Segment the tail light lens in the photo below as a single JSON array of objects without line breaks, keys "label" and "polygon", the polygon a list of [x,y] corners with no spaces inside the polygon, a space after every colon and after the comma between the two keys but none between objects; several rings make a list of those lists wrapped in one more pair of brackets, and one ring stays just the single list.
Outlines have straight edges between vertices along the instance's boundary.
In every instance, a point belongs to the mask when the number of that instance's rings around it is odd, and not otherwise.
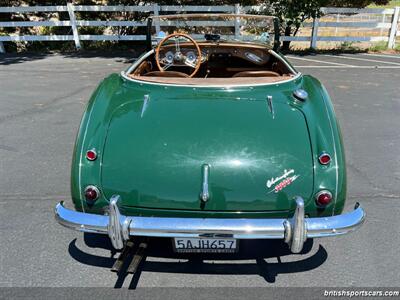
[{"label": "tail light lens", "polygon": [[97,154],[95,149],[90,149],[92,150],[88,150],[86,153],[86,157],[89,161],[93,161],[97,158]]},{"label": "tail light lens", "polygon": [[316,203],[318,206],[323,207],[327,206],[332,200],[332,193],[327,190],[323,190],[319,192],[318,192],[315,197]]},{"label": "tail light lens", "polygon": [[329,164],[331,160],[331,159],[330,155],[326,153],[322,153],[318,158],[318,159],[320,163],[320,164],[325,165]]},{"label": "tail light lens", "polygon": [[90,204],[92,204],[99,198],[100,194],[100,192],[98,188],[92,185],[86,187],[84,193],[86,201]]}]

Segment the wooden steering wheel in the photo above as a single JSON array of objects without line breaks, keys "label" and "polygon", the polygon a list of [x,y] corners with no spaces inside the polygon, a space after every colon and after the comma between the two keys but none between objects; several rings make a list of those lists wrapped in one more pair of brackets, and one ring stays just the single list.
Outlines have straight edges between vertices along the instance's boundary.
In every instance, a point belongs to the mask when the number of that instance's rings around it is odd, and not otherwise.
[{"label": "wooden steering wheel", "polygon": [[[198,71],[200,67],[202,61],[201,52],[200,48],[198,44],[193,38],[186,34],[180,33],[174,33],[165,37],[157,46],[155,55],[156,63],[158,68],[161,72],[165,72],[169,67],[174,66],[188,66],[194,69],[190,74],[189,77],[193,77]],[[188,40],[193,44],[195,48],[197,53],[197,58],[192,50],[184,54],[181,52],[179,38],[182,37]],[[175,39],[175,54],[171,51],[167,52],[163,58],[160,58],[160,50],[164,45],[168,41],[172,39]]]}]

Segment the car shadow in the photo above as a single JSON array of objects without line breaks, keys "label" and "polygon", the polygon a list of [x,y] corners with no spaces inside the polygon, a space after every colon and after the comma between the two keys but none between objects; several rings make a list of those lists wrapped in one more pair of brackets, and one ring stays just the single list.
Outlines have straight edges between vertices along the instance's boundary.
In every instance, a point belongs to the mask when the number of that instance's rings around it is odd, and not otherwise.
[{"label": "car shadow", "polygon": [[[328,256],[327,251],[320,245],[313,255],[298,261],[282,262],[281,258],[285,256],[303,255],[309,253],[313,246],[313,240],[308,240],[305,244],[302,252],[298,254],[292,254],[286,244],[279,240],[240,240],[238,253],[225,254],[199,254],[177,253],[173,252],[172,240],[168,238],[147,239],[148,246],[143,259],[136,272],[132,277],[129,288],[136,289],[142,271],[171,273],[194,274],[247,275],[258,275],[264,278],[267,283],[274,283],[278,274],[305,272],[319,267],[325,262]],[[88,253],[78,248],[75,239],[70,242],[68,251],[72,258],[79,262],[87,265],[111,269],[119,253],[113,248],[107,236],[89,233],[84,233],[84,242],[88,248],[97,248],[110,251],[110,256],[99,256]],[[118,273],[114,288],[121,288],[128,276],[127,269],[131,259],[142,239],[138,238],[134,240],[134,246],[125,264]],[[146,256],[160,258],[175,259],[177,261],[146,261]],[[266,262],[267,258],[275,258],[277,262]],[[255,263],[249,261],[255,259]],[[235,262],[240,260],[244,262]]]},{"label": "car shadow", "polygon": [[[138,50],[135,51],[132,50],[128,51],[90,51],[68,52],[44,52],[38,53],[32,52],[12,53],[0,54],[0,65],[11,65],[18,64],[35,61],[42,60],[52,56],[58,56],[66,58],[76,59],[95,58],[108,58],[113,59],[117,62],[128,63],[133,63],[142,52]],[[139,48],[140,50],[143,48]]]}]

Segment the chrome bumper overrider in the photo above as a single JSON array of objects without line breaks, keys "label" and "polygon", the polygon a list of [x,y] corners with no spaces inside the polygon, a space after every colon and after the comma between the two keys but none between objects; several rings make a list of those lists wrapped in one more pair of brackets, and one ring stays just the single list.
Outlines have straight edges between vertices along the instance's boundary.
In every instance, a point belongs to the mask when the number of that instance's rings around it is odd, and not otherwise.
[{"label": "chrome bumper overrider", "polygon": [[59,203],[55,209],[56,220],[65,227],[79,231],[104,234],[108,234],[115,249],[121,249],[130,236],[173,237],[230,237],[240,239],[283,239],[290,247],[293,254],[301,251],[307,238],[316,238],[340,235],[348,233],[358,228],[365,221],[365,212],[358,203],[352,212],[330,217],[305,218],[303,198],[296,197],[296,208],[294,216],[288,219],[236,219],[204,218],[181,218],[121,216],[117,203],[120,197],[114,196],[110,199],[109,210],[109,215],[99,215],[79,212],[67,209],[63,206],[63,202]]}]

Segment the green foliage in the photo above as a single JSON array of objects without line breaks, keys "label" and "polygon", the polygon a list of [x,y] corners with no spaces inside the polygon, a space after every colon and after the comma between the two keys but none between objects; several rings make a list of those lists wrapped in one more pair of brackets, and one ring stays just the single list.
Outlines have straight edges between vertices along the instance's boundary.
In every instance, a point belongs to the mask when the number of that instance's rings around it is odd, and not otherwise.
[{"label": "green foliage", "polygon": [[304,20],[320,16],[320,8],[326,5],[329,1],[325,0],[297,1],[291,0],[272,0],[265,2],[265,12],[273,15],[279,18],[280,22],[285,26],[292,26],[295,28],[299,28]]},{"label": "green foliage", "polygon": [[353,1],[345,0],[332,0],[330,1],[329,2],[329,6],[342,7],[353,7],[362,8],[372,4],[379,5],[386,5],[391,1],[387,0],[373,0],[375,1],[367,0],[351,0]]},{"label": "green foliage", "polygon": [[384,41],[379,41],[381,42],[374,43],[369,49],[369,51],[375,52],[379,52],[384,51],[388,49],[388,43]]},{"label": "green foliage", "polygon": [[375,3],[368,5],[368,8],[393,8],[397,6],[400,6],[400,0],[390,0],[389,3],[385,4],[387,3],[383,4]]},{"label": "green foliage", "polygon": [[354,43],[355,42],[342,42],[339,48],[340,52],[359,52],[361,51],[360,47],[355,46]]}]

